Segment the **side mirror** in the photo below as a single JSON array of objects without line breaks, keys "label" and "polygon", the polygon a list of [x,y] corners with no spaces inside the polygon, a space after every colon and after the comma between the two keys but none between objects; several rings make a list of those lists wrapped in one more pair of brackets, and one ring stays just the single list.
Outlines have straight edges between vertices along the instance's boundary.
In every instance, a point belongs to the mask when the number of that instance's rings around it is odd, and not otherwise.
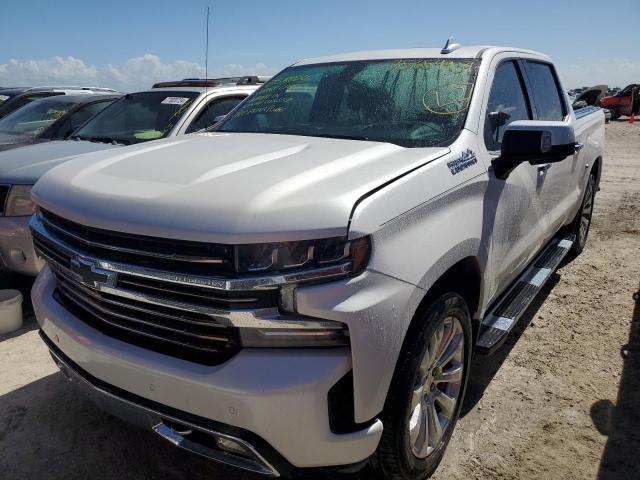
[{"label": "side mirror", "polygon": [[500,156],[492,161],[494,172],[497,178],[505,180],[512,170],[525,161],[535,165],[558,162],[563,160],[567,157],[575,154],[576,150],[575,133],[572,125],[559,121],[536,121],[525,120],[513,122],[507,126],[503,137]]}]

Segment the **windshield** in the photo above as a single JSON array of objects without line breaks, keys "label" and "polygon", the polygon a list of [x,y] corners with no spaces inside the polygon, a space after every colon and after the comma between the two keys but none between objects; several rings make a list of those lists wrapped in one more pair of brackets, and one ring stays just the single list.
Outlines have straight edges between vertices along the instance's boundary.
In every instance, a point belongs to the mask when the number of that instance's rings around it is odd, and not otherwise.
[{"label": "windshield", "polygon": [[88,140],[132,144],[162,138],[168,135],[175,125],[189,108],[200,93],[179,91],[174,92],[158,91],[156,92],[145,92],[129,94],[115,102],[98,114],[76,132],[72,138],[76,138]]},{"label": "windshield", "polygon": [[396,59],[398,60],[345,62],[292,67],[287,68],[248,99],[226,119],[216,130],[227,132],[246,132],[284,134],[390,142],[406,147],[444,146],[452,143],[463,128],[475,79],[478,62],[472,59]]},{"label": "windshield", "polygon": [[45,99],[41,101],[34,101],[15,111],[0,120],[0,133],[9,134],[31,136],[37,136],[58,119],[65,115],[68,110],[74,106],[73,102]]}]

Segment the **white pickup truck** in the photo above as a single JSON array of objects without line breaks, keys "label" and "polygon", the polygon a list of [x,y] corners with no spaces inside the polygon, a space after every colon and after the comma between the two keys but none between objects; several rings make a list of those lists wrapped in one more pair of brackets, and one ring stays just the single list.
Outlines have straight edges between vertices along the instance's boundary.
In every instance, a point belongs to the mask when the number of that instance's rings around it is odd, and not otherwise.
[{"label": "white pickup truck", "polygon": [[449,43],[442,49],[406,49],[347,54],[301,61],[281,72],[225,118],[213,131],[100,153],[61,165],[45,175],[32,190],[38,210],[31,223],[36,249],[49,262],[33,286],[32,298],[43,339],[63,373],[83,387],[105,408],[152,430],[176,445],[213,459],[270,476],[289,475],[325,468],[350,471],[367,466],[389,479],[422,479],[434,472],[451,437],[463,401],[473,355],[495,351],[563,258],[584,249],[603,163],[604,115],[599,108],[582,109],[577,119],[549,57],[517,48],[463,47]]}]

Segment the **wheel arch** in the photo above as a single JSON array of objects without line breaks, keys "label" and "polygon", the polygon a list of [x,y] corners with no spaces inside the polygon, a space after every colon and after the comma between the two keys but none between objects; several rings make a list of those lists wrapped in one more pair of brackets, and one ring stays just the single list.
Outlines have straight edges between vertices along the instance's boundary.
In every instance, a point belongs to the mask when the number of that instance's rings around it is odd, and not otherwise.
[{"label": "wheel arch", "polygon": [[435,300],[446,293],[458,293],[465,301],[470,313],[472,328],[472,341],[475,345],[480,321],[474,315],[480,308],[481,303],[483,275],[480,259],[476,256],[470,255],[460,259],[443,272],[428,289],[418,305],[407,329],[396,363],[392,379],[387,392],[385,404],[385,409],[389,408],[390,393],[401,377],[400,366],[404,353],[408,347],[411,340],[420,326],[420,322],[424,313]]}]

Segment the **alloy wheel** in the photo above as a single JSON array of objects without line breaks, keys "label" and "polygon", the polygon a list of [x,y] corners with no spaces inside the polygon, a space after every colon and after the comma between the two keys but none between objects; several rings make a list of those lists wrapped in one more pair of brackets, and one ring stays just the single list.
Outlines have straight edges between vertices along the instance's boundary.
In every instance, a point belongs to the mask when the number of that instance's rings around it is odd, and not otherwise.
[{"label": "alloy wheel", "polygon": [[455,415],[464,377],[464,333],[461,323],[455,316],[446,317],[430,339],[416,375],[411,402],[411,415],[409,421],[409,438],[412,451],[417,458],[424,459],[438,448]]}]

